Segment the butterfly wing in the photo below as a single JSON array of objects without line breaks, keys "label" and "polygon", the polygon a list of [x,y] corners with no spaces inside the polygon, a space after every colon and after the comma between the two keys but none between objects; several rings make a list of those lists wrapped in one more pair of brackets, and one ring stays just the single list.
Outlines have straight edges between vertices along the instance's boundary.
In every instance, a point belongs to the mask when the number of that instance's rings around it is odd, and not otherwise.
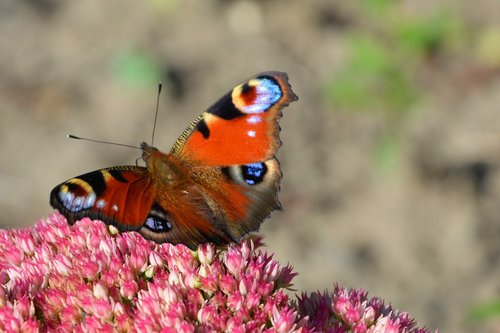
[{"label": "butterfly wing", "polygon": [[174,244],[181,243],[195,249],[198,244],[208,242],[216,244],[224,244],[234,241],[239,241],[242,236],[257,229],[271,211],[280,207],[277,197],[281,173],[278,162],[275,158],[262,162],[224,167],[209,167],[190,162],[171,155],[161,153],[155,148],[146,146],[144,154],[148,170],[153,180],[150,191],[156,194],[149,214],[142,228],[138,230],[144,237],[160,243],[169,242]]},{"label": "butterfly wing", "polygon": [[171,155],[189,166],[187,173],[191,181],[178,189],[178,197],[182,196],[181,192],[189,193],[189,200],[182,201],[182,205],[174,205],[168,200],[161,200],[158,205],[170,215],[173,227],[168,235],[161,235],[170,242],[174,238],[186,244],[209,240],[215,243],[226,243],[232,240],[236,241],[249,232],[257,230],[262,222],[273,210],[281,208],[277,196],[282,175],[278,160],[274,156],[280,145],[278,120],[281,116],[281,109],[297,98],[290,87],[286,73],[278,72],[267,72],[258,75],[235,87],[195,120],[181,135],[171,150]]},{"label": "butterfly wing", "polygon": [[150,176],[146,168],[133,166],[118,166],[94,171],[68,180],[55,187],[50,193],[50,204],[64,215],[70,224],[84,217],[99,219],[108,224],[115,225],[120,231],[138,230],[143,226],[151,212],[154,198],[152,190]]},{"label": "butterfly wing", "polygon": [[205,166],[223,166],[249,164],[270,159],[274,156],[280,145],[278,120],[281,116],[281,109],[298,98],[291,89],[286,73],[278,72],[264,72],[235,87],[196,119],[181,135],[172,148],[171,153],[189,160],[194,160]]}]

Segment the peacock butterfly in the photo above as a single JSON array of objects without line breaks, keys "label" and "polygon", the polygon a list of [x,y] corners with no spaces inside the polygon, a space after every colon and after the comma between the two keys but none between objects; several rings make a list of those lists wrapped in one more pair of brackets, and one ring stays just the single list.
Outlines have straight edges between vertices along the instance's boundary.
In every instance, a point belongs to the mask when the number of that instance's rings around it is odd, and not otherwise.
[{"label": "peacock butterfly", "polygon": [[145,142],[141,143],[142,157],[147,166],[118,166],[101,169],[70,179],[55,187],[50,194],[50,204],[66,217],[70,225],[84,217],[101,220],[107,224],[116,226],[120,231],[138,231],[143,237],[158,242],[182,243],[193,249],[200,243],[211,242],[219,245],[237,241],[247,233],[257,230],[262,222],[274,209],[282,209],[277,196],[282,175],[279,163],[275,155],[281,144],[279,137],[281,110],[291,102],[298,99],[290,87],[286,72],[264,72],[249,79],[234,88],[194,120],[182,133],[169,152],[165,154]]}]

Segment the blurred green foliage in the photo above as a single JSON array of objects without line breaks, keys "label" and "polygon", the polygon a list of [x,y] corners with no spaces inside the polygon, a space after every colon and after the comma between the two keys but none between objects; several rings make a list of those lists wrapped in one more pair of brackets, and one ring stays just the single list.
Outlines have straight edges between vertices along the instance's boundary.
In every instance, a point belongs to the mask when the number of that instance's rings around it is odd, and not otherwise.
[{"label": "blurred green foliage", "polygon": [[161,14],[173,12],[178,8],[179,4],[179,0],[148,0],[148,2],[152,9],[156,12]]},{"label": "blurred green foliage", "polygon": [[357,110],[368,108],[403,112],[416,99],[416,93],[403,69],[398,65],[398,61],[390,50],[374,40],[364,36],[356,35],[349,41],[348,50],[350,57],[348,62],[340,72],[336,74],[327,86],[328,96],[331,102],[342,109]]},{"label": "blurred green foliage", "polygon": [[489,26],[479,32],[478,37],[475,44],[474,53],[475,57],[479,63],[486,67],[495,68],[500,68],[500,26]]},{"label": "blurred green foliage", "polygon": [[394,132],[388,132],[381,135],[375,143],[373,154],[373,159],[378,172],[383,176],[388,175],[392,175],[395,170],[400,166],[401,160],[401,141],[399,140],[398,133]]},{"label": "blurred green foliage", "polygon": [[346,32],[347,61],[340,69],[332,73],[332,78],[326,83],[326,95],[335,110],[365,112],[376,112],[386,121],[385,132],[380,134],[374,148],[374,162],[380,171],[392,171],[397,164],[400,148],[398,129],[401,122],[421,97],[426,95],[429,88],[422,73],[432,73],[432,65],[435,59],[447,59],[463,42],[463,30],[455,13],[445,8],[435,11],[414,11],[401,1],[391,0],[365,0],[358,3],[358,13],[363,19],[360,27],[353,26],[351,30]]},{"label": "blurred green foliage", "polygon": [[117,79],[121,82],[130,86],[140,88],[145,88],[149,89],[156,84],[161,81],[162,72],[161,67],[153,58],[146,54],[138,51],[126,51],[118,56],[113,63],[113,70]]},{"label": "blurred green foliage", "polygon": [[493,317],[497,317],[500,316],[500,300],[487,303],[485,303],[477,306],[472,309],[471,314],[472,319],[476,320],[483,321],[487,320]]},{"label": "blurred green foliage", "polygon": [[395,0],[363,0],[365,1],[360,1],[359,4],[365,8],[367,10],[374,14],[384,14],[385,11],[392,8],[397,1]]},{"label": "blurred green foliage", "polygon": [[394,34],[395,39],[407,55],[417,58],[427,57],[446,50],[452,48],[459,43],[461,29],[459,21],[456,17],[449,12],[441,10],[432,13],[427,16],[408,20],[402,20],[396,24]]},{"label": "blurred green foliage", "polygon": [[459,42],[461,31],[458,19],[450,12],[443,9],[426,15],[413,15],[409,12],[401,12],[400,2],[391,0],[371,0],[362,2],[361,13],[366,19],[366,24],[373,28],[369,35],[363,28],[363,34],[355,30],[348,34],[347,46],[348,60],[341,70],[332,74],[332,79],[327,85],[327,95],[331,103],[343,110],[364,110],[388,112],[393,116],[407,113],[412,104],[416,102],[425,89],[425,85],[419,84],[418,77],[419,71],[428,64],[430,58],[435,57],[455,47]]}]

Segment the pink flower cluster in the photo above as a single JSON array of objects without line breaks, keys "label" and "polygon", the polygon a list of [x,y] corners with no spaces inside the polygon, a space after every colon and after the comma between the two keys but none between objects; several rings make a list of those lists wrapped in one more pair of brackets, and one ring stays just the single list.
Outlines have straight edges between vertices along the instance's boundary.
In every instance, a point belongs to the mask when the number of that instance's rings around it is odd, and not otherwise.
[{"label": "pink flower cluster", "polygon": [[396,313],[376,299],[366,300],[366,292],[350,291],[336,287],[332,295],[314,293],[309,296],[304,295],[294,302],[289,299],[286,291],[295,275],[290,266],[282,266],[270,256],[258,250],[259,242],[249,240],[222,250],[208,244],[202,245],[194,252],[182,245],[158,244],[146,240],[136,233],[111,233],[102,222],[83,219],[72,227],[68,226],[64,217],[57,213],[30,229],[0,230],[0,332],[72,331],[79,332],[95,331],[108,332],[212,332],[216,331],[239,332],[311,332],[316,331],[343,332],[426,332],[415,328],[414,322],[404,313]]},{"label": "pink flower cluster", "polygon": [[401,312],[392,309],[391,305],[385,305],[381,299],[377,298],[368,299],[366,290],[360,290],[341,288],[337,284],[331,294],[327,292],[321,293],[317,292],[309,295],[303,294],[298,300],[299,313],[304,316],[308,316],[308,327],[313,328],[317,331],[332,333],[342,333],[346,332],[361,333],[396,333],[401,332],[424,333],[429,332],[425,329],[416,327],[416,322],[405,312]]}]

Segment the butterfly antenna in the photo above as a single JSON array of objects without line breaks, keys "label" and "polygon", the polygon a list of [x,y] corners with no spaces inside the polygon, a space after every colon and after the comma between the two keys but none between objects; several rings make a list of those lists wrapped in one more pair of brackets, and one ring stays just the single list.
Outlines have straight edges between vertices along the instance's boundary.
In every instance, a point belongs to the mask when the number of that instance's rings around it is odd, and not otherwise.
[{"label": "butterfly antenna", "polygon": [[75,139],[93,142],[107,144],[120,146],[137,149],[141,149],[142,148],[138,147],[130,145],[118,143],[106,141],[90,139],[90,138],[79,137],[71,134],[68,134],[67,137],[71,139]]},{"label": "butterfly antenna", "polygon": [[162,84],[161,81],[158,85],[158,89],[157,100],[156,108],[154,122],[152,136],[151,144],[153,147],[154,143],[154,139],[156,126],[158,114],[159,106],[159,100],[162,88]]}]

